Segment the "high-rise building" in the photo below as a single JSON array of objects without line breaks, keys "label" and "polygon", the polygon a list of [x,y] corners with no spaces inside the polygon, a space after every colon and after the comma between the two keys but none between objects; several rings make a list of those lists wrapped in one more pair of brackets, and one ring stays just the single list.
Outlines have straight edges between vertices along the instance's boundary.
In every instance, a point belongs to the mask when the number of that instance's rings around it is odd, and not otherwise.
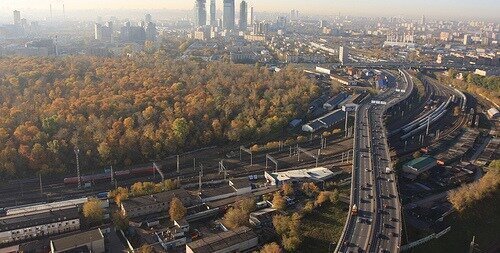
[{"label": "high-rise building", "polygon": [[261,22],[255,22],[253,26],[253,34],[256,35],[267,35],[267,34],[269,31],[269,24],[267,22],[263,21]]},{"label": "high-rise building", "polygon": [[254,25],[254,8],[253,5],[250,9],[250,25]]},{"label": "high-rise building", "polygon": [[102,24],[96,23],[95,26],[95,40],[106,42],[112,42],[113,40],[113,24],[110,20],[110,22],[107,22],[105,26],[100,25]]},{"label": "high-rise building", "polygon": [[471,43],[471,36],[469,34],[465,34],[464,37],[463,44],[466,45],[470,45]]},{"label": "high-rise building", "polygon": [[299,11],[297,10],[292,9],[290,13],[290,20],[298,20],[299,18]]},{"label": "high-rise building", "polygon": [[195,5],[195,25],[196,27],[205,26],[207,22],[206,2],[206,0],[196,0]]},{"label": "high-rise building", "polygon": [[121,34],[120,32],[122,42],[128,42],[143,43],[146,39],[146,33],[144,27],[140,26],[131,26],[130,22],[126,22],[124,26],[121,29]]},{"label": "high-rise building", "polygon": [[216,13],[216,0],[211,0],[210,5],[210,25],[213,27],[217,26]]},{"label": "high-rise building", "polygon": [[320,23],[320,28],[323,28],[328,26],[328,21],[324,20],[321,20]]},{"label": "high-rise building", "polygon": [[14,21],[14,25],[18,26],[19,25],[21,24],[21,18],[20,11],[16,10],[15,9],[13,13]]},{"label": "high-rise building", "polygon": [[235,28],[235,0],[223,0],[223,28],[229,30],[234,30]]},{"label": "high-rise building", "polygon": [[152,22],[148,22],[146,26],[146,31],[145,29],[146,36],[146,40],[155,42],[157,38],[157,33],[156,24]]},{"label": "high-rise building", "polygon": [[282,16],[280,16],[277,18],[276,25],[278,28],[279,29],[285,29],[286,27],[287,21],[286,17]]},{"label": "high-rise building", "polygon": [[246,1],[244,0],[243,0],[240,5],[240,16],[239,23],[240,31],[246,31],[248,26],[248,6]]},{"label": "high-rise building", "polygon": [[426,24],[426,19],[425,15],[422,15],[421,20],[421,24],[424,25]]},{"label": "high-rise building", "polygon": [[145,23],[147,24],[151,22],[152,22],[152,15],[150,14],[146,14],[145,17]]},{"label": "high-rise building", "polygon": [[348,60],[348,48],[344,46],[340,46],[339,49],[339,60],[342,64],[346,64]]}]

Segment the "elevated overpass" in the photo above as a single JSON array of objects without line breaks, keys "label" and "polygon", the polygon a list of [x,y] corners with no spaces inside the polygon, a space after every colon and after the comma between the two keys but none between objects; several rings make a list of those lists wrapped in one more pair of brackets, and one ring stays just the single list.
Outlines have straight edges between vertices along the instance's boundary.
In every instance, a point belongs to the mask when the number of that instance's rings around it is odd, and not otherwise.
[{"label": "elevated overpass", "polygon": [[[335,252],[400,252],[402,223],[401,218],[401,206],[396,181],[396,177],[392,170],[387,139],[387,132],[384,125],[383,118],[386,110],[407,99],[412,92],[414,87],[412,77],[405,71],[399,70],[404,82],[404,87],[393,87],[381,94],[361,104],[356,112],[354,149],[355,153],[353,163],[350,204],[351,208],[342,234]],[[357,207],[356,213],[352,211],[353,205]]]}]

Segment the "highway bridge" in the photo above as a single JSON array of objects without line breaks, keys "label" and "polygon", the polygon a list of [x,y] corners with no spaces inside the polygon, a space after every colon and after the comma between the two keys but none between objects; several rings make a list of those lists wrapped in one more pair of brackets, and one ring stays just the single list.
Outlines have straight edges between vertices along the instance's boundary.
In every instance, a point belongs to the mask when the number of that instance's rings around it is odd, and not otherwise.
[{"label": "highway bridge", "polygon": [[393,87],[379,95],[361,103],[356,113],[355,128],[354,155],[351,189],[351,195],[350,204],[352,209],[355,205],[357,210],[349,213],[342,235],[336,248],[336,252],[399,252],[401,243],[401,206],[398,193],[395,174],[393,173],[387,140],[387,132],[384,125],[383,118],[386,110],[408,98],[413,90],[413,81],[410,75],[405,71],[400,71],[404,81],[404,87]]}]

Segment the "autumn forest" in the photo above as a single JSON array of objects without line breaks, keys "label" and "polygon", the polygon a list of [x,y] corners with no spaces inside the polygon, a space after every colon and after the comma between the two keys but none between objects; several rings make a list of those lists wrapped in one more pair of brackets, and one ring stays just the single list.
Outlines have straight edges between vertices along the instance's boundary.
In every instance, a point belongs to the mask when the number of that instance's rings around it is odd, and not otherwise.
[{"label": "autumn forest", "polygon": [[129,165],[141,163],[205,146],[250,141],[272,133],[280,133],[291,119],[307,110],[307,105],[318,92],[317,87],[298,70],[286,69],[276,73],[260,67],[219,62],[210,63],[174,60],[160,53],[152,55],[141,55],[130,58],[98,58],[81,56],[62,58],[0,58],[0,177],[28,176],[34,173],[67,173],[74,168],[74,148],[79,147],[82,166],[91,171],[110,165]]}]

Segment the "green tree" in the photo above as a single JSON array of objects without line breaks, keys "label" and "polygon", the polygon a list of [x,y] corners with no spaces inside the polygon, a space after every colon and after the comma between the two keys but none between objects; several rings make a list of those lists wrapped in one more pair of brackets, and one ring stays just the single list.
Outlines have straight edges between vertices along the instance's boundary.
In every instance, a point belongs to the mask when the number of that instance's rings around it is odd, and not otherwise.
[{"label": "green tree", "polygon": [[185,144],[187,136],[189,135],[190,131],[190,125],[188,121],[184,118],[176,118],[172,124],[172,129],[173,133],[177,140],[180,145],[182,146]]}]

